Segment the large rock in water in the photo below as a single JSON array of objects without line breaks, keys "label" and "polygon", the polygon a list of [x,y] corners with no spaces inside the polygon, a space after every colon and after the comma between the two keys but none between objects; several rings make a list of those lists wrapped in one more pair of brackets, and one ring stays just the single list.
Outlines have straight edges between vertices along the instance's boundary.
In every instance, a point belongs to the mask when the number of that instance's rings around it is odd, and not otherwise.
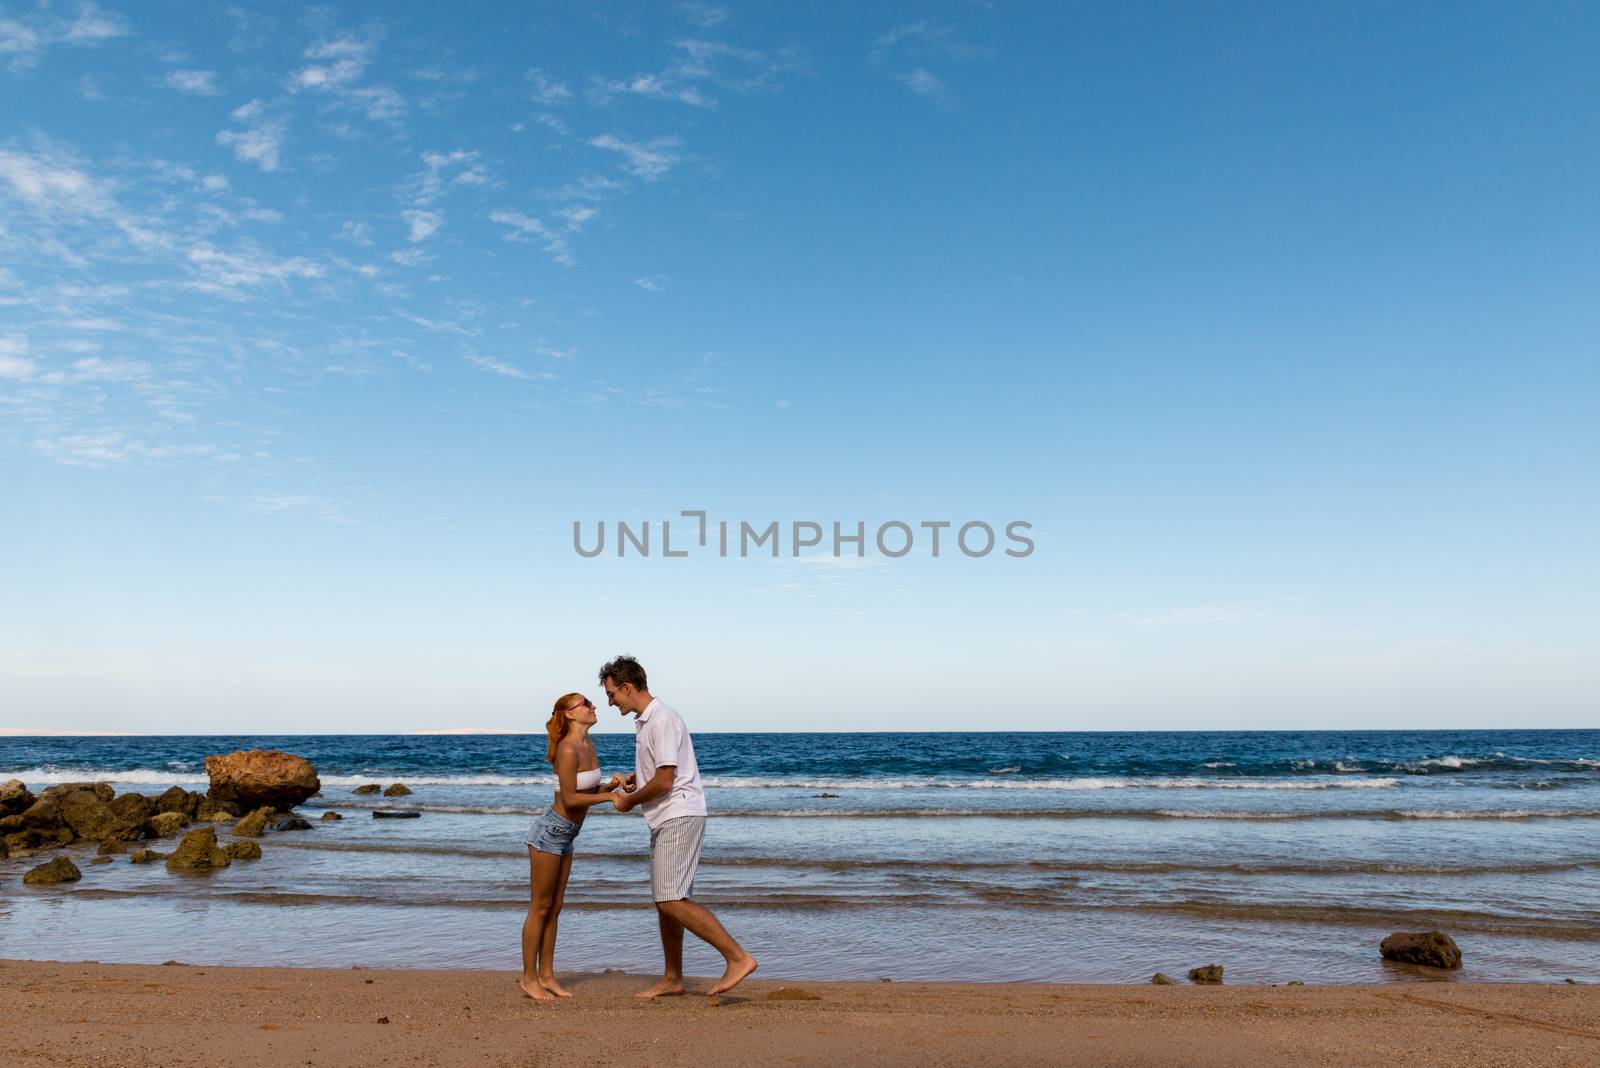
[{"label": "large rock in water", "polygon": [[253,837],[260,836],[265,830],[267,819],[272,813],[271,809],[263,807],[256,810],[238,821],[232,829],[232,834],[239,837]]},{"label": "large rock in water", "polygon": [[172,786],[156,798],[156,808],[158,813],[180,812],[191,821],[195,816],[201,795],[186,790],[178,786]]},{"label": "large rock in water", "polygon": [[181,811],[164,811],[150,818],[149,826],[150,833],[156,838],[167,838],[173,836],[190,822],[189,817]]},{"label": "large rock in water", "polygon": [[88,789],[76,789],[57,795],[50,799],[59,811],[62,820],[79,839],[99,841],[111,838],[134,839],[142,837],[149,819],[155,812],[155,802],[141,794],[131,793],[116,797],[107,804],[99,792]]},{"label": "large rock in water", "polygon": [[223,848],[226,855],[232,860],[253,860],[262,858],[262,850],[260,845],[252,840],[246,839],[232,842]]},{"label": "large rock in water", "polygon": [[101,801],[109,803],[114,798],[114,789],[106,783],[80,782],[59,784],[48,787],[39,793],[41,798],[54,798],[66,793],[82,790],[93,792]]},{"label": "large rock in water", "polygon": [[81,871],[65,855],[58,855],[50,861],[30,870],[24,876],[24,883],[31,885],[42,885],[76,881],[81,878]]},{"label": "large rock in water", "polygon": [[311,762],[294,755],[275,751],[251,750],[204,758],[210,782],[208,797],[218,805],[232,803],[248,810],[264,807],[287,811],[320,791],[320,781]]},{"label": "large rock in water", "polygon": [[176,850],[166,860],[165,865],[168,871],[198,871],[225,867],[230,864],[230,859],[218,845],[214,826],[207,826],[185,834]]},{"label": "large rock in water", "polygon": [[11,779],[0,785],[0,817],[18,815],[35,803],[36,799],[21,780]]},{"label": "large rock in water", "polygon": [[1400,962],[1454,970],[1462,965],[1462,957],[1460,949],[1451,937],[1438,930],[1419,933],[1396,932],[1384,939],[1379,947],[1383,958]]}]

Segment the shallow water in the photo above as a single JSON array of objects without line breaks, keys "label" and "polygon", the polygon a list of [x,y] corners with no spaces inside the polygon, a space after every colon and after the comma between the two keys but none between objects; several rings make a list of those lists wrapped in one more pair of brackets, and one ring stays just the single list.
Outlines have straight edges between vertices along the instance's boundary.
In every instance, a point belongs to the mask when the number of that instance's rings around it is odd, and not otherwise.
[{"label": "shallow water", "polygon": [[[1454,732],[697,735],[712,817],[696,892],[776,977],[1130,981],[1218,960],[1236,981],[1366,981],[1418,977],[1377,958],[1376,943],[1393,930],[1443,928],[1459,941],[1467,962],[1458,979],[1600,981],[1600,732]],[[266,856],[206,876],[173,876],[158,865],[86,865],[82,882],[59,888],[23,887],[19,874],[37,861],[0,861],[0,957],[415,967],[516,967],[528,868],[521,833],[549,799],[538,737],[309,737],[0,739],[0,778],[19,777],[36,790],[52,781],[100,780],[154,794],[174,783],[203,788],[205,754],[259,746],[301,753],[317,763],[325,789],[305,810],[339,809],[346,819],[261,839]],[[642,819],[597,810],[583,831],[561,928],[560,968],[658,967]],[[631,736],[595,737],[606,769],[631,767]],[[416,793],[399,801],[351,795],[355,783],[404,780]],[[417,821],[373,821],[370,809],[402,805],[425,812]],[[716,972],[714,953],[692,944],[690,969]]]}]

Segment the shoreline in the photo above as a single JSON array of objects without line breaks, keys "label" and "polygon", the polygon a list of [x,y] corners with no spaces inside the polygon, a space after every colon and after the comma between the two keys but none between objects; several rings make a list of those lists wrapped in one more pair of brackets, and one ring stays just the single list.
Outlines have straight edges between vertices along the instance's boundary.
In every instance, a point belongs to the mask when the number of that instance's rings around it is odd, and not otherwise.
[{"label": "shoreline", "polygon": [[[514,972],[103,964],[0,960],[0,993],[9,1015],[3,1060],[18,1065],[342,1065],[381,1062],[447,1066],[556,1064],[572,1060],[651,1064],[930,1065],[1080,1064],[1084,1065],[1294,1063],[1298,1066],[1506,1064],[1579,1068],[1600,1058],[1600,985],[1450,983],[1287,986],[793,981],[756,977],[719,1000],[698,995],[644,1002],[632,996],[654,978],[643,973],[561,974],[575,998],[539,1005],[519,994]],[[690,991],[707,990],[711,979],[691,978]]]}]

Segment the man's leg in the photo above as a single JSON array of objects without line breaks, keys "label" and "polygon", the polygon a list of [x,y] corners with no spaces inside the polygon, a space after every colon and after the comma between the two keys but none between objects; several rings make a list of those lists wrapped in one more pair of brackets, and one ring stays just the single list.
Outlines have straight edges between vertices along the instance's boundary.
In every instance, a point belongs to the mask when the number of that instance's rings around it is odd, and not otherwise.
[{"label": "man's leg", "polygon": [[[658,927],[663,950],[664,966],[662,978],[650,987],[635,996],[642,998],[683,995],[686,991],[683,982],[682,958],[683,946],[683,925],[658,907]],[[658,834],[653,829],[651,836],[652,882],[654,886]]]},{"label": "man's leg", "polygon": [[668,917],[677,925],[679,943],[678,948],[679,975],[681,980],[681,936],[685,928],[717,949],[725,958],[726,966],[724,974],[708,993],[714,995],[730,991],[757,969],[757,962],[726,930],[710,911],[692,900],[686,898],[677,901],[657,902],[658,914],[662,917],[663,940]]}]

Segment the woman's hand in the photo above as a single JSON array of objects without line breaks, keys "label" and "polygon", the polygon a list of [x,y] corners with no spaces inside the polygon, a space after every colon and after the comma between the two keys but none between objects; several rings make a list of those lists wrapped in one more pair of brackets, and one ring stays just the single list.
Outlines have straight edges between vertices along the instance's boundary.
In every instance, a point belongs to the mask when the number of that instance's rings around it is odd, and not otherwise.
[{"label": "woman's hand", "polygon": [[621,789],[612,791],[611,796],[615,809],[619,812],[626,812],[630,810],[632,806],[632,801],[628,794]]}]

